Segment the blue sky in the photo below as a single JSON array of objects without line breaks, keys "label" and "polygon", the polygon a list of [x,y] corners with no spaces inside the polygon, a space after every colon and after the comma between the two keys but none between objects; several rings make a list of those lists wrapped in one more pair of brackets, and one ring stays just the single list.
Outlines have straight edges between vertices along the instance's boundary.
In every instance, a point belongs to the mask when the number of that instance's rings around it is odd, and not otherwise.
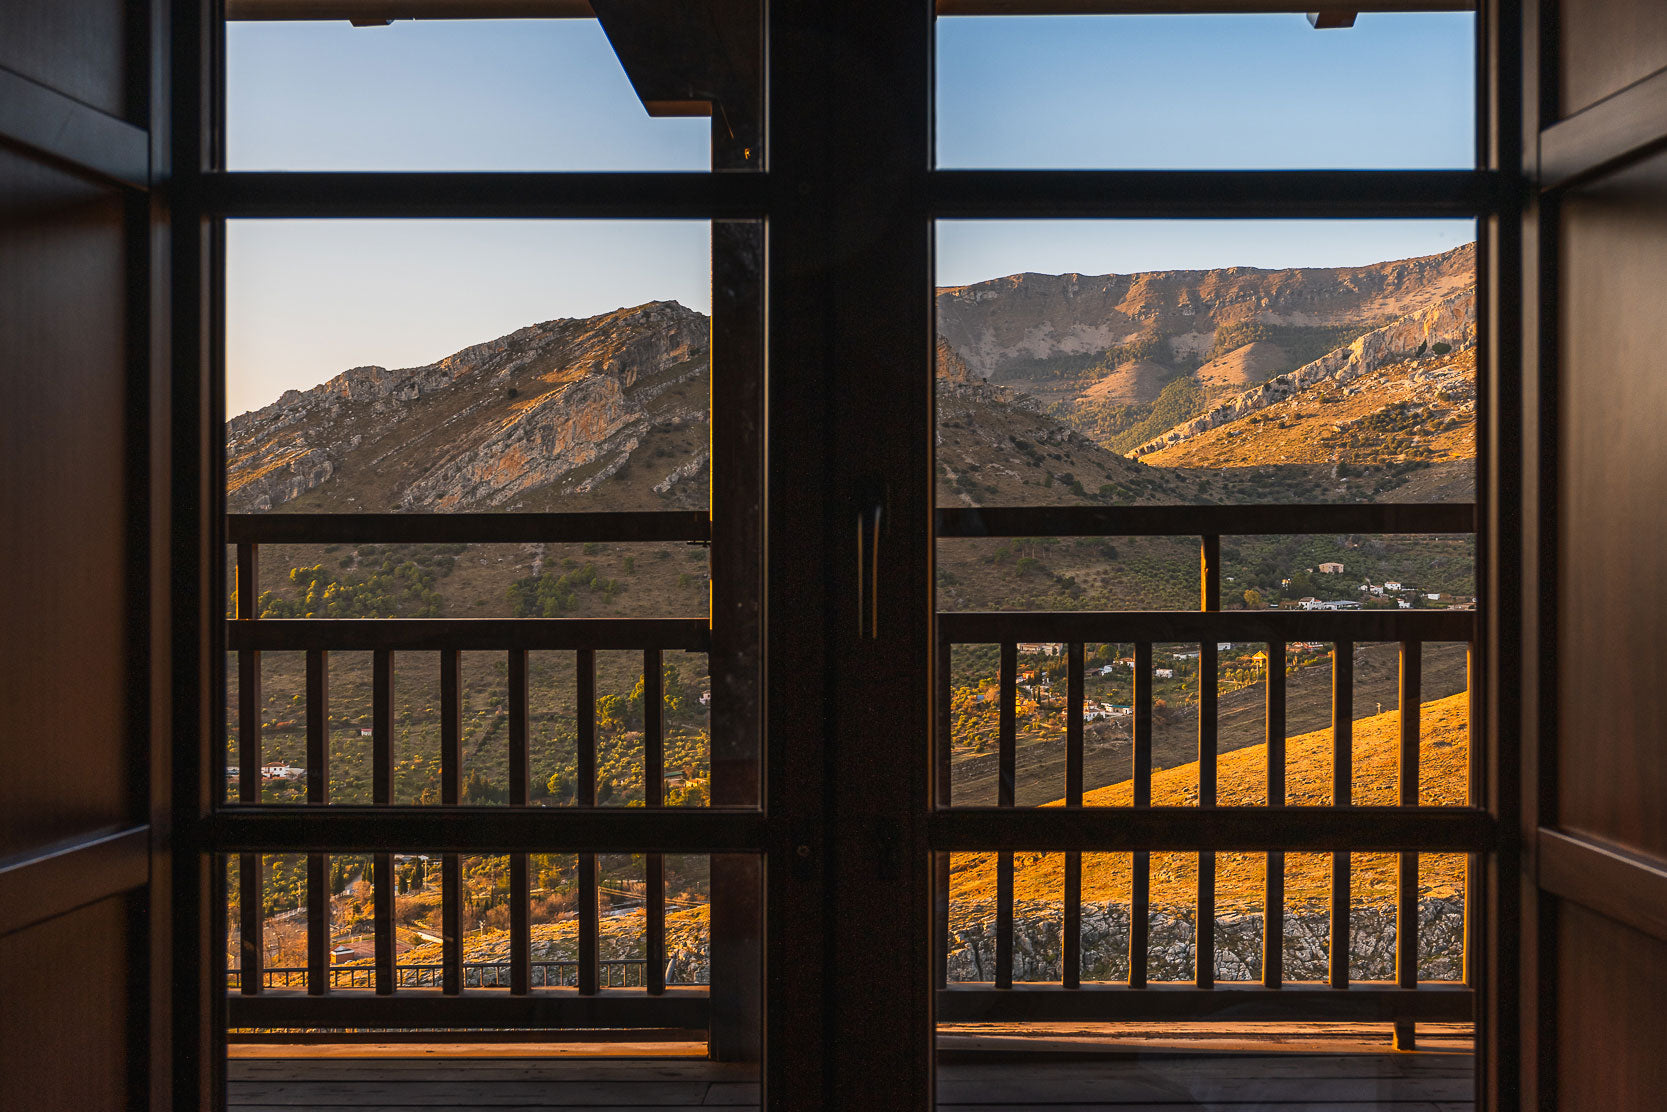
[{"label": "blue sky", "polygon": [[[1177,168],[1465,166],[1472,160],[1472,18],[1467,15],[1362,15],[1355,29],[1319,32],[1296,14],[1275,16],[953,19],[938,23],[939,164],[946,166]],[[344,23],[232,24],[228,27],[228,166],[235,170],[700,170],[706,168],[706,120],[647,118],[594,22],[413,23],[355,30]],[[352,365],[420,365],[529,323],[665,298],[708,309],[706,227],[686,222],[242,221],[228,228],[228,413],[259,407],[289,388],[311,386]],[[957,285],[1020,271],[1097,273],[1223,266],[1347,265],[1438,252],[1475,236],[1469,222],[1050,222],[945,222],[938,230],[938,281]]]}]

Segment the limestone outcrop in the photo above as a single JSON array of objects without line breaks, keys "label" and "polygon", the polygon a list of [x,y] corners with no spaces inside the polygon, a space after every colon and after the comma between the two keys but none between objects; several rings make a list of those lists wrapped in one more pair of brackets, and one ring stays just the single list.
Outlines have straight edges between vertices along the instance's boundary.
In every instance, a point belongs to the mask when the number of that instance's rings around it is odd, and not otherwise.
[{"label": "limestone outcrop", "polygon": [[1158,451],[1292,397],[1324,380],[1344,384],[1443,343],[1455,352],[1474,348],[1477,332],[1475,289],[1465,289],[1367,334],[1291,372],[1279,376],[1212,406],[1206,413],[1174,427],[1129,452],[1135,458]]},{"label": "limestone outcrop", "polygon": [[[370,511],[450,511],[507,508],[539,488],[579,495],[623,467],[654,431],[705,424],[705,391],[691,384],[706,377],[709,325],[704,316],[673,302],[657,302],[581,320],[559,320],[533,325],[419,368],[353,367],[311,390],[287,392],[270,405],[227,423],[228,506],[234,512],[260,512],[291,504],[327,486],[330,508]],[[698,471],[698,467],[669,479],[666,488]],[[682,462],[664,469],[675,474]]]}]

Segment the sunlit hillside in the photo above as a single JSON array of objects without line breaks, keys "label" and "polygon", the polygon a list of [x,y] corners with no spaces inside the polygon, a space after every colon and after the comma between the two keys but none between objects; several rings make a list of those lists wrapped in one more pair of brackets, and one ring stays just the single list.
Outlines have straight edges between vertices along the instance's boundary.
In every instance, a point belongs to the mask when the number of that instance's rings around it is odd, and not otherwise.
[{"label": "sunlit hillside", "polygon": [[[1419,803],[1428,806],[1461,806],[1467,802],[1468,691],[1422,705]],[[1355,721],[1352,796],[1357,805],[1393,805],[1397,800],[1398,710]],[[1329,728],[1287,739],[1287,802],[1293,806],[1325,806],[1331,802],[1331,733]],[[1265,804],[1266,746],[1258,744],[1219,756],[1219,806],[1257,806]],[[1261,908],[1265,855],[1258,853],[1217,854],[1217,910]],[[1171,853],[1152,856],[1151,902],[1154,907],[1174,909],[1193,906],[1196,894],[1196,854]],[[1060,902],[1064,879],[1064,855],[1059,853],[1020,853],[1015,862],[1015,901]],[[1126,904],[1130,897],[1129,854],[1084,854],[1083,901]],[[992,903],[995,896],[995,855],[988,852],[953,855],[950,892],[952,917],[956,903]],[[1330,894],[1330,855],[1310,853],[1286,856],[1286,901],[1292,907],[1324,903]],[[1393,900],[1397,859],[1391,854],[1360,854],[1354,860],[1353,892],[1356,903],[1382,904]],[[1153,805],[1197,805],[1198,765],[1190,763],[1153,773]],[[1420,892],[1447,895],[1462,890],[1464,862],[1459,855],[1428,855],[1420,861]],[[1085,806],[1130,806],[1133,784],[1125,782],[1086,793]]]}]

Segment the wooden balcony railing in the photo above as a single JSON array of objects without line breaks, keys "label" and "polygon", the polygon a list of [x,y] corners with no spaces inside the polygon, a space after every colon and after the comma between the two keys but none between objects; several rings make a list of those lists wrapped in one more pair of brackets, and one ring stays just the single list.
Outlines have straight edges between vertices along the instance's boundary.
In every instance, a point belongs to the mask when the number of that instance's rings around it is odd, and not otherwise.
[{"label": "wooden balcony railing", "polygon": [[[1470,746],[1468,808],[1418,806],[1422,644],[1460,641],[1475,649],[1476,612],[1413,610],[1339,611],[1220,611],[1220,536],[1355,533],[1449,534],[1474,532],[1472,505],[1310,505],[939,510],[938,537],[1196,535],[1200,542],[1200,609],[1180,612],[940,613],[937,644],[936,805],[928,827],[938,862],[938,1020],[1342,1019],[1395,1021],[1398,1040],[1410,1043],[1413,1020],[1467,1020],[1473,1016],[1478,860],[1493,844],[1493,822],[1482,808],[1476,745]],[[1064,808],[1015,808],[1017,648],[1019,642],[1065,643],[1067,659]],[[1132,807],[1083,807],[1084,657],[1087,643],[1133,644]],[[1218,641],[1263,643],[1266,651],[1266,807],[1217,806]],[[998,800],[994,808],[951,806],[950,652],[956,644],[999,645]],[[1332,642],[1332,806],[1286,806],[1286,700],[1285,649],[1293,641]],[[1400,644],[1398,807],[1352,807],[1354,645],[1373,641]],[[1196,643],[1199,651],[1198,807],[1152,806],[1153,644]],[[1061,982],[1053,984],[1014,982],[1014,850],[1065,851]],[[1261,984],[1219,984],[1214,977],[1215,852],[1266,852]],[[1129,974],[1123,985],[1082,982],[1082,851],[1130,851]],[[983,984],[950,983],[947,973],[949,855],[953,851],[997,852],[994,980]],[[1190,985],[1156,984],[1148,976],[1151,853],[1190,850],[1198,854],[1194,978]],[[1464,978],[1461,984],[1418,982],[1418,853],[1466,853]],[[1330,851],[1330,976],[1324,984],[1287,982],[1283,972],[1284,855],[1288,851]],[[1397,851],[1394,983],[1353,981],[1349,969],[1350,853],[1358,851]]]},{"label": "wooden balcony railing", "polygon": [[[231,1027],[704,1027],[709,1009],[706,986],[667,984],[664,851],[756,850],[762,839],[746,813],[665,812],[663,654],[669,650],[708,652],[711,631],[705,618],[441,619],[256,619],[259,546],[268,543],[395,543],[635,541],[707,543],[710,531],[706,513],[471,514],[467,515],[264,515],[228,517],[227,540],[236,546],[236,616],[227,622],[226,646],[238,655],[238,800],[219,809],[210,824],[209,843],[239,860],[241,968],[227,972]],[[577,796],[574,807],[529,807],[528,652],[569,649],[575,659]],[[640,650],[644,685],[644,808],[601,807],[597,799],[596,653],[600,650]],[[461,653],[502,652],[507,678],[508,807],[462,807]],[[279,649],[306,653],[306,806],[262,806],[260,653]],[[440,802],[437,807],[394,804],[393,705],[399,653],[438,653],[440,660]],[[348,649],[372,653],[372,805],[343,807],[329,799],[328,653]],[[394,937],[394,855],[420,850],[440,855],[442,960],[438,963],[398,963]],[[307,854],[306,967],[262,968],[262,852]],[[507,854],[509,863],[509,960],[464,962],[461,853],[467,851]],[[643,852],[646,864],[644,961],[600,960],[598,855],[601,851]],[[327,871],[329,853],[369,853],[374,894],[374,963],[360,968],[331,965]],[[564,852],[577,854],[577,959],[569,961],[532,961],[529,856]]]},{"label": "wooden balcony railing", "polygon": [[[964,509],[937,512],[937,536],[1192,536],[1200,538],[1200,609],[1174,612],[987,612],[938,615],[935,797],[926,832],[947,894],[949,853],[979,850],[998,854],[995,976],[984,984],[949,984],[946,967],[947,902],[938,901],[939,1020],[1291,1018],[1393,1021],[1406,1039],[1415,1020],[1460,1020],[1473,1016],[1478,859],[1493,846],[1497,830],[1481,802],[1477,746],[1470,747],[1468,808],[1418,806],[1420,646],[1436,641],[1476,644],[1477,614],[1457,611],[1220,611],[1220,538],[1224,535],[1473,532],[1472,505]],[[661,657],[666,650],[707,651],[712,639],[706,619],[418,619],[256,620],[257,550],[262,543],[521,541],[707,541],[706,514],[499,515],[270,515],[229,518],[228,538],[237,548],[237,616],[227,622],[227,647],[238,655],[239,798],[210,818],[208,845],[240,858],[242,973],[232,974],[229,1020],[233,1027],[706,1027],[713,986],[666,985],[663,853],[760,854],[766,822],[757,808],[665,809]],[[1217,641],[1262,642],[1273,661],[1295,640],[1333,643],[1333,805],[1286,806],[1284,670],[1271,667],[1266,692],[1266,807],[1217,806]],[[1192,984],[1159,984],[1147,975],[1152,852],[1198,852],[1197,923],[1214,921],[1215,852],[1268,854],[1261,983],[1217,983],[1211,932],[1198,930]],[[1015,807],[1017,646],[1024,640],[1067,644],[1066,806],[1042,809]],[[1083,806],[1083,662],[1087,643],[1134,644],[1132,807]],[[999,644],[998,806],[950,806],[950,658],[954,644]],[[1351,806],[1353,645],[1387,641],[1400,645],[1399,805]],[[544,648],[574,651],[579,794],[577,807],[529,808],[527,652]],[[1152,806],[1152,645],[1173,641],[1199,645],[1199,806]],[[643,652],[645,809],[596,806],[595,652],[609,648]],[[441,656],[441,804],[417,808],[393,804],[392,707],[397,654],[416,650]],[[510,807],[461,807],[461,652],[506,654]],[[260,653],[272,649],[306,653],[307,806],[261,806]],[[373,654],[372,805],[328,806],[327,653],[351,648]],[[1014,981],[1014,851],[1065,852],[1063,976],[1057,985]],[[1129,976],[1118,985],[1080,979],[1083,851],[1132,853]],[[1331,853],[1331,972],[1324,984],[1289,982],[1281,965],[1284,852]],[[1351,852],[1397,852],[1396,973],[1393,984],[1351,980],[1346,956]],[[1417,863],[1420,852],[1466,854],[1464,981],[1422,985],[1417,978]],[[640,987],[599,957],[597,853],[643,852],[647,858],[647,940]],[[395,961],[392,855],[421,849],[441,854],[444,955],[438,969]],[[511,904],[509,961],[465,964],[460,943],[461,852],[509,854]],[[307,853],[307,968],[262,970],[260,853]],[[577,853],[579,900],[578,959],[535,964],[530,945],[528,854]],[[375,962],[349,971],[330,965],[326,865],[330,852],[373,855]],[[395,994],[412,974],[436,985]]]}]

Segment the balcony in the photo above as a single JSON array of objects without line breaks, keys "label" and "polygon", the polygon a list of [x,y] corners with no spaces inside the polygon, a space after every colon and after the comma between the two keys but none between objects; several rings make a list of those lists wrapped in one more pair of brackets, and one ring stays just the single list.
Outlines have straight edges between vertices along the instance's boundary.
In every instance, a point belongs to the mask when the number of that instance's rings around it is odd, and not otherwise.
[{"label": "balcony", "polygon": [[[1022,1107],[1044,1097],[1107,1108],[1179,1091],[1198,1101],[1245,1098],[1320,1107],[1341,1091],[1467,1107],[1472,1087],[1476,862],[1493,840],[1491,820],[1476,806],[1468,705],[1458,711],[1461,746],[1420,790],[1421,714],[1394,715],[1392,738],[1370,716],[1357,753],[1354,666],[1372,644],[1396,654],[1398,706],[1423,708],[1423,646],[1475,644],[1473,610],[1221,610],[1221,536],[1339,533],[1455,534],[1474,529],[1470,505],[939,510],[939,537],[1192,536],[1200,546],[1198,611],[943,612],[938,619],[936,801],[927,818],[935,865],[939,1106]],[[236,800],[219,808],[214,837],[233,870],[235,935],[226,974],[233,1107],[332,1099],[392,1107],[467,1086],[473,1100],[514,1103],[534,1083],[602,1102],[757,1106],[759,1077],[751,1035],[722,1019],[758,1007],[744,952],[761,949],[747,912],[768,820],[746,807],[667,807],[665,653],[711,649],[703,619],[255,619],[260,546],[266,543],[706,540],[704,514],[549,515],[473,517],[278,515],[230,518],[238,592],[226,639],[236,659]],[[640,653],[642,804],[599,804],[597,653]],[[261,652],[304,653],[305,804],[262,803]],[[571,806],[533,805],[529,689],[552,681],[528,664],[534,652],[563,652],[572,663],[576,782]],[[372,804],[335,804],[330,789],[330,653],[370,653]],[[439,657],[439,804],[396,804],[395,687],[399,667]],[[507,806],[464,804],[463,655],[503,662]],[[994,647],[995,806],[955,785],[966,777],[952,714],[957,646]],[[1089,646],[1113,647],[1132,687],[1104,729],[1128,733],[1130,778],[1120,786],[1084,791],[1089,682],[1116,666],[1088,666]],[[1061,705],[1064,797],[1053,806],[1019,806],[1020,706]],[[713,874],[699,908],[711,930],[695,962],[668,961],[667,855],[707,853]],[[1157,661],[1198,669],[1185,711],[1198,723],[1197,761],[1157,772],[1153,749]],[[262,861],[286,860],[306,873],[304,905],[275,917],[298,924],[303,962],[268,958],[276,918],[263,916]],[[1330,671],[1329,729],[1320,750],[1306,734],[1287,740],[1287,680],[1304,662]],[[1246,941],[1227,926],[1244,909],[1216,906],[1219,887],[1248,860],[1261,869],[1261,898]],[[1217,736],[1222,696],[1261,701],[1262,745],[1222,750]],[[439,886],[435,931],[396,924],[406,883]],[[349,883],[369,902],[370,944],[346,945],[335,928]],[[1421,893],[1419,860],[1435,854],[1458,883],[1440,908]],[[1222,647],[1259,650],[1260,678],[1223,682]],[[559,921],[536,925],[531,909],[559,887],[573,898]],[[641,854],[642,882],[605,878],[612,852]],[[1351,922],[1387,943],[1377,959],[1351,948]],[[1293,934],[1317,932],[1323,956],[1287,957]],[[1254,799],[1221,781],[1261,761]],[[980,868],[993,902],[969,906],[963,881]],[[1036,903],[1036,873],[1057,857],[1058,890]],[[465,923],[464,902],[475,916],[507,907],[506,931]],[[1193,902],[1177,913],[1170,864],[1178,859]],[[1033,954],[1036,933],[1058,939],[1058,953]],[[565,852],[573,864],[553,881],[549,863]],[[1051,663],[1020,674],[1021,653]],[[1183,800],[1165,785],[1187,779]]]}]

